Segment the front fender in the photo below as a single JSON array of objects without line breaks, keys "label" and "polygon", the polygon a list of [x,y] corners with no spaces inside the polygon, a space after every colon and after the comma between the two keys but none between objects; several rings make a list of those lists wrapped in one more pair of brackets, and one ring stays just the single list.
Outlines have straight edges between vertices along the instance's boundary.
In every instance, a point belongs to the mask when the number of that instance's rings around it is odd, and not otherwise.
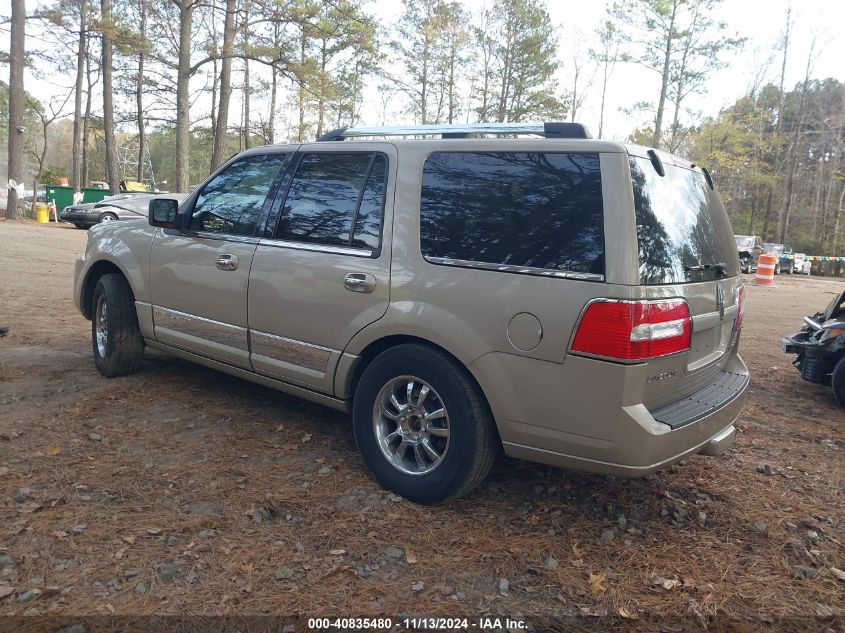
[{"label": "front fender", "polygon": [[150,302],[150,293],[148,279],[149,265],[149,253],[155,228],[141,222],[114,223],[95,225],[89,232],[85,254],[77,261],[75,272],[74,300],[77,306],[86,318],[91,318],[87,311],[86,298],[92,290],[90,284],[105,273],[117,270],[122,273],[129,283],[136,301]]}]

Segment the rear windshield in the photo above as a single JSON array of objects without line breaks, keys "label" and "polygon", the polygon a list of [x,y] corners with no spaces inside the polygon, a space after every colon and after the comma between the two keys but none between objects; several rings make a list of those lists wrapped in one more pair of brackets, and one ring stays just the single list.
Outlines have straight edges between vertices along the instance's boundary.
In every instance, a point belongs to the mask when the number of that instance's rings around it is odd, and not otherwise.
[{"label": "rear windshield", "polygon": [[726,212],[717,194],[708,186],[702,173],[664,163],[665,176],[659,176],[649,159],[631,157],[630,162],[637,223],[641,283],[648,285],[698,282],[716,279],[722,275],[717,265],[722,265],[725,276],[739,275],[739,262],[733,232]]},{"label": "rear windshield", "polygon": [[754,238],[750,236],[735,236],[736,243],[737,247],[744,248],[753,248],[754,244]]},{"label": "rear windshield", "polygon": [[511,272],[558,271],[583,278],[601,280],[604,273],[604,227],[599,154],[514,152],[443,152],[433,154],[426,160],[423,171],[420,212],[422,253],[428,261],[439,264],[464,265],[480,264]]}]

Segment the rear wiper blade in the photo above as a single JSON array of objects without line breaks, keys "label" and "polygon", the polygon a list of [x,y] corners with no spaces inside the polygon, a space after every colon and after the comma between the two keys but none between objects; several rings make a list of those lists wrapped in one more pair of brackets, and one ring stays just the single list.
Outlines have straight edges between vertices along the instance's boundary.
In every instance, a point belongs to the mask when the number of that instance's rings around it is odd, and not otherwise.
[{"label": "rear wiper blade", "polygon": [[718,263],[713,263],[701,264],[693,266],[688,266],[684,268],[684,272],[713,270],[716,271],[717,275],[723,276],[726,274],[727,264],[719,261]]}]

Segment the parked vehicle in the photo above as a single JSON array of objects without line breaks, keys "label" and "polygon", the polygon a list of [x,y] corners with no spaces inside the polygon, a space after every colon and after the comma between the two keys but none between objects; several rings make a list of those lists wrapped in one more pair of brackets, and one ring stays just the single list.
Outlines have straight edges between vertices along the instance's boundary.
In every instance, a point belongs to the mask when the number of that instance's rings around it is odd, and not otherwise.
[{"label": "parked vehicle", "polygon": [[845,407],[845,290],[834,298],[823,312],[819,312],[811,316],[804,317],[805,324],[801,330],[791,336],[782,339],[781,348],[784,353],[798,355],[794,363],[798,369],[802,378],[810,382],[831,386],[836,400],[841,406]]},{"label": "parked vehicle", "polygon": [[750,273],[756,270],[760,254],[766,252],[761,238],[757,236],[735,235],[735,240],[738,253],[741,264],[741,271],[744,273]]},{"label": "parked vehicle", "polygon": [[[329,133],[318,142],[253,148],[232,158],[181,203],[165,197],[150,201],[149,226],[115,222],[93,228],[75,272],[75,302],[91,323],[96,368],[107,377],[138,371],[146,345],[352,414],[355,440],[366,464],[384,486],[416,502],[438,502],[464,494],[483,479],[499,453],[558,466],[626,476],[644,476],[694,453],[717,455],[730,446],[750,376],[738,352],[742,321],[743,283],[728,216],[707,172],[678,157],[643,147],[590,139],[582,125],[553,123],[345,129]],[[532,134],[524,139],[469,136]],[[429,140],[390,138],[417,135]]]},{"label": "parked vehicle", "polygon": [[[108,197],[97,203],[83,203],[66,206],[60,213],[60,221],[72,223],[78,228],[87,229],[96,224],[103,222],[110,222],[118,220],[139,219],[147,217],[150,200],[156,198],[158,194],[134,193],[122,193]],[[179,200],[184,198],[185,194],[167,194],[171,198]]]},{"label": "parked vehicle", "polygon": [[801,274],[810,275],[811,271],[812,263],[807,255],[803,253],[794,253],[792,261],[792,272],[795,274]]},{"label": "parked vehicle", "polygon": [[792,249],[784,244],[769,243],[765,243],[764,248],[766,253],[776,256],[778,260],[775,265],[774,275],[777,275],[783,273],[781,272],[791,273],[793,264],[792,263]]}]

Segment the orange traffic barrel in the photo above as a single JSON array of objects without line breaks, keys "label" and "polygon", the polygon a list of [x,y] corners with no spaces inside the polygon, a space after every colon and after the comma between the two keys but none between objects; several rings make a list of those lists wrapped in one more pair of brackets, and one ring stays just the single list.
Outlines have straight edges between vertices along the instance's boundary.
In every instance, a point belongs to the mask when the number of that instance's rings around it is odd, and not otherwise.
[{"label": "orange traffic barrel", "polygon": [[776,255],[768,254],[761,254],[759,257],[754,284],[765,286],[774,286],[774,272],[778,259]]}]

